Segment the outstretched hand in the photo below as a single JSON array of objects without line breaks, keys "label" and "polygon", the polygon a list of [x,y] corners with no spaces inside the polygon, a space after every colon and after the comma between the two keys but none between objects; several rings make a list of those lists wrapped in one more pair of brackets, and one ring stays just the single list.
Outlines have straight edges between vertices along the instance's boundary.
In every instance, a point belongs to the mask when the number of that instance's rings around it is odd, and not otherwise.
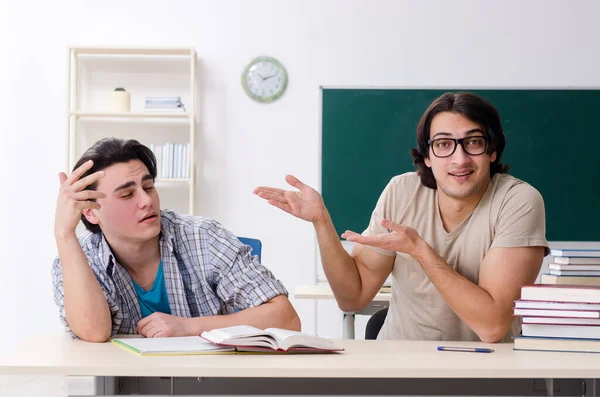
[{"label": "outstretched hand", "polygon": [[279,208],[288,213],[301,219],[311,222],[317,222],[327,217],[327,212],[321,195],[313,188],[303,183],[295,177],[291,175],[287,175],[285,179],[287,183],[299,190],[297,191],[289,191],[276,188],[259,186],[252,192],[265,200],[272,205]]},{"label": "outstretched hand", "polygon": [[400,225],[390,220],[383,220],[380,224],[391,232],[374,236],[364,236],[352,231],[346,231],[340,236],[348,241],[375,247],[391,251],[406,253],[413,256],[417,252],[424,240],[421,238],[416,230],[410,227]]}]

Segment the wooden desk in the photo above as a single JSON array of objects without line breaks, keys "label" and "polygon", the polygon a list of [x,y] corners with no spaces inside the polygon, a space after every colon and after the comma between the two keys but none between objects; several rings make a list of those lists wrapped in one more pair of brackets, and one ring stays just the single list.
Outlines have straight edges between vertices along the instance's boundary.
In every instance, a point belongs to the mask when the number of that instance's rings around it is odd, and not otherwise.
[{"label": "wooden desk", "polygon": [[263,378],[263,382],[278,378],[346,379],[465,378],[494,378],[498,379],[515,378],[597,378],[600,374],[600,354],[532,352],[514,351],[511,344],[493,344],[454,342],[443,342],[447,345],[457,346],[492,347],[495,353],[474,353],[440,352],[435,349],[440,343],[436,341],[387,341],[341,340],[336,342],[347,350],[343,354],[325,355],[213,355],[156,357],[139,357],[110,343],[97,344],[71,340],[67,335],[54,335],[35,338],[18,346],[0,358],[0,374],[23,375],[78,375],[116,377],[187,377],[226,378]]},{"label": "wooden desk", "polygon": [[[389,306],[389,304],[391,297],[391,293],[383,293],[379,292],[375,297],[371,303],[365,308],[357,312],[344,312],[342,320],[343,322],[343,335],[344,339],[354,339],[355,335],[355,314],[371,315],[380,310]],[[321,283],[323,284],[311,285],[301,285],[297,287],[294,294],[294,298],[299,299],[320,299],[331,300],[335,299],[332,291],[328,283]]]}]

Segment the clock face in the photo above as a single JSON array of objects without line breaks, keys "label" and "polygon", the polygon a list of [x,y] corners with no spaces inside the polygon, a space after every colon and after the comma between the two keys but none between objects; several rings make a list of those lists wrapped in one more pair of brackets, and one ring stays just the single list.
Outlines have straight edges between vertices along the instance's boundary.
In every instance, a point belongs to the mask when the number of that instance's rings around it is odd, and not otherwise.
[{"label": "clock face", "polygon": [[270,57],[258,57],[251,61],[242,74],[242,84],[247,94],[253,99],[257,101],[266,103],[271,102],[279,98],[285,90],[287,83],[287,74],[284,67],[275,59]]}]

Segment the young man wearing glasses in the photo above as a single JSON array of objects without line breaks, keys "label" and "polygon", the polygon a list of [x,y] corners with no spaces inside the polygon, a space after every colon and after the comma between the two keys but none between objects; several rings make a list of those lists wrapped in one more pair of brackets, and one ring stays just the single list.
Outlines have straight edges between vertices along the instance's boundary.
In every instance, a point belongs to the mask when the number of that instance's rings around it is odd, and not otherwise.
[{"label": "young man wearing glasses", "polygon": [[508,167],[500,162],[505,140],[497,110],[483,98],[470,93],[446,93],[434,101],[425,112],[417,126],[417,147],[412,154],[417,171],[394,177],[384,190],[372,214],[369,227],[361,234],[346,230],[342,237],[355,243],[352,254],[346,253],[337,235],[332,221],[319,193],[289,174],[285,179],[297,192],[259,186],[254,192],[271,204],[299,218],[312,222],[316,230],[324,269],[339,306],[344,311],[359,311],[372,300],[388,276],[392,273],[392,297],[388,313],[378,339],[456,340],[493,342],[508,341],[520,331],[518,320],[512,316],[513,301],[519,298],[521,285],[533,283],[549,250],[545,235],[545,212],[542,196],[531,185],[506,174]]}]

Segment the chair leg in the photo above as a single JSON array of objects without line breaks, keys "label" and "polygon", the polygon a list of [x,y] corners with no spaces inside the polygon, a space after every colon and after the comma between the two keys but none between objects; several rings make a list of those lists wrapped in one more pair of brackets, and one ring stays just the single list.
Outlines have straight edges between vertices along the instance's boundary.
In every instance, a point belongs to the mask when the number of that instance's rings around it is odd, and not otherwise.
[{"label": "chair leg", "polygon": [[346,311],[343,315],[343,338],[346,339],[355,339],[355,314],[353,313],[346,313]]}]

